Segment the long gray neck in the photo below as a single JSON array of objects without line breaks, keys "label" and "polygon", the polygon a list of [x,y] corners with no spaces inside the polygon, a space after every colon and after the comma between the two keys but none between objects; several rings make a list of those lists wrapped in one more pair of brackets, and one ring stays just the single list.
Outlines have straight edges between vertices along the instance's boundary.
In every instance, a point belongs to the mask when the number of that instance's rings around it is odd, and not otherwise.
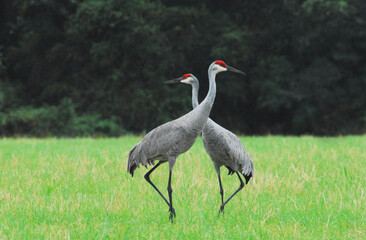
[{"label": "long gray neck", "polygon": [[196,108],[199,104],[198,100],[199,84],[198,82],[194,82],[192,85],[192,104],[193,108]]},{"label": "long gray neck", "polygon": [[208,72],[209,78],[209,89],[208,93],[206,97],[201,104],[209,104],[211,108],[213,104],[215,99],[216,93],[216,83],[215,81],[216,73],[213,72],[209,70]]},{"label": "long gray neck", "polygon": [[198,86],[193,86],[192,93],[192,102],[194,109],[190,113],[185,115],[187,119],[183,121],[189,125],[190,132],[192,132],[192,136],[198,135],[203,129],[209,117],[215,98],[216,92],[215,73],[211,73],[209,70],[209,90],[205,99],[198,105]]}]

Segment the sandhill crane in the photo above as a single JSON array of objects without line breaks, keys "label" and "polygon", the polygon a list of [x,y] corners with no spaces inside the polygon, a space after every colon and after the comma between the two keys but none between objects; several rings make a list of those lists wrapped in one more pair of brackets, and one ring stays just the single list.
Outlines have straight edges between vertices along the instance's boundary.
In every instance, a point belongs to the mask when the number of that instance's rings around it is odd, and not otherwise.
[{"label": "sandhill crane", "polygon": [[[188,150],[194,143],[196,139],[204,127],[209,116],[216,94],[216,88],[215,77],[217,73],[225,71],[239,71],[221,63],[221,61],[215,61],[210,65],[208,70],[209,80],[209,90],[207,96],[198,106],[188,113],[179,118],[164,124],[152,130],[138,143],[130,150],[128,158],[127,171],[133,176],[135,169],[141,164],[146,167],[148,165],[154,165],[155,159],[160,161],[149,171],[145,174],[145,178],[160,195],[169,206],[170,215],[169,219],[173,222],[173,218],[175,217],[175,209],[173,208],[171,183],[172,171],[177,157]],[[169,195],[169,202],[156,186],[151,182],[149,175],[161,164],[169,161],[169,177],[167,190]],[[181,79],[185,79],[184,75]]]},{"label": "sandhill crane", "polygon": [[[244,187],[244,184],[238,172],[240,172],[244,177],[247,184],[254,173],[254,168],[252,160],[248,153],[245,150],[241,142],[237,136],[228,130],[222,127],[209,118],[203,130],[202,135],[204,146],[213,163],[215,169],[217,173],[219,182],[222,204],[219,211],[219,214],[224,212],[224,208],[230,199]],[[235,171],[240,181],[240,185],[237,191],[232,194],[224,203],[224,192],[221,181],[220,172],[220,166],[226,166],[229,171],[229,175],[232,175]],[[198,106],[198,102],[199,80],[192,74],[186,74],[184,80],[177,79],[166,81],[167,84],[180,83],[190,84],[192,87],[192,104],[194,109]]]}]

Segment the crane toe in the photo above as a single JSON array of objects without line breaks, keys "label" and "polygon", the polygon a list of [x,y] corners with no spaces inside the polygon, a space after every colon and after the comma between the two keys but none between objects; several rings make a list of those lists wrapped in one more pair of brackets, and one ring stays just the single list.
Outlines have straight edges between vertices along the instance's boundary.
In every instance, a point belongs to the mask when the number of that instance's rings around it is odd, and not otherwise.
[{"label": "crane toe", "polygon": [[224,207],[226,207],[222,204],[220,207],[219,213],[219,217],[221,214],[224,215]]},{"label": "crane toe", "polygon": [[174,222],[174,218],[176,217],[175,209],[173,208],[172,208],[169,210],[170,212],[169,220],[173,223]]}]

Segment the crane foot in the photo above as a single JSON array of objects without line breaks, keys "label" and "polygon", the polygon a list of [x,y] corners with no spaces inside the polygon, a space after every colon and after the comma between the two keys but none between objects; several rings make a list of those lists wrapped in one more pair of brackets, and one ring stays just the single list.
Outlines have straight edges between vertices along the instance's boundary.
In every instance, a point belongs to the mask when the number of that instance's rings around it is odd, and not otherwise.
[{"label": "crane foot", "polygon": [[221,205],[220,208],[219,213],[219,217],[221,214],[224,215],[224,205]]},{"label": "crane foot", "polygon": [[173,208],[171,208],[170,210],[169,208],[170,214],[169,220],[173,223],[174,222],[174,218],[176,217],[175,209]]}]

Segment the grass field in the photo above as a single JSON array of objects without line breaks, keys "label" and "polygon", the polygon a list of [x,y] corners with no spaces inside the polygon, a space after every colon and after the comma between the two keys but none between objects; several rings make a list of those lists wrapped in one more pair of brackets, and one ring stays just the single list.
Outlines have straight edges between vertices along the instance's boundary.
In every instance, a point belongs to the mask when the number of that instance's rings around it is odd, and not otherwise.
[{"label": "grass field", "polygon": [[[300,137],[246,137],[240,138],[255,162],[255,184],[251,182],[225,207],[225,216],[219,218],[220,197],[217,177],[211,162],[204,150],[201,139],[197,140],[192,149],[178,158],[173,173],[173,201],[177,216],[174,225],[169,222],[168,207],[142,176],[148,171],[144,168],[137,169],[133,179],[126,171],[127,154],[130,148],[142,138],[133,136],[113,139],[0,139],[0,239],[171,239],[366,239],[366,136],[354,136],[330,138]],[[163,192],[167,194],[168,164],[165,164],[152,174],[152,179]],[[227,169],[222,167],[223,181],[226,197],[240,185],[236,176],[226,176]]]}]

